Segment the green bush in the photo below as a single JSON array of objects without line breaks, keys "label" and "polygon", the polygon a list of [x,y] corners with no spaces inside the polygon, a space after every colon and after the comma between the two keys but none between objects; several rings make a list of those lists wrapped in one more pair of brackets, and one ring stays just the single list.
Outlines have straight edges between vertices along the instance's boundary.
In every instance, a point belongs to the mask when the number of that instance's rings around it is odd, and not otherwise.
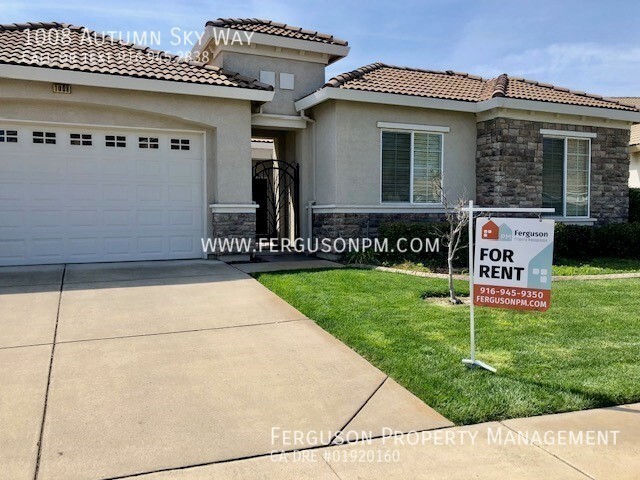
[{"label": "green bush", "polygon": [[[580,260],[603,257],[630,259],[640,259],[640,222],[634,223],[613,224],[605,226],[581,226],[556,223],[555,231],[554,254],[555,259],[573,259]],[[448,231],[448,224],[443,223],[390,223],[382,224],[379,229],[380,238],[388,239],[389,248],[394,248],[400,238],[440,239],[440,251],[431,253],[391,252],[380,255],[379,260],[383,262],[400,262],[405,261],[418,262],[430,267],[441,268],[446,268],[447,249],[443,234]],[[468,266],[468,256],[467,251],[468,239],[467,230],[465,227],[454,266],[461,268]]]},{"label": "green bush", "polygon": [[[388,240],[389,248],[394,250],[399,239],[403,238],[410,240],[414,238],[429,239],[433,242],[439,238],[440,248],[439,252],[423,252],[419,253],[407,252],[390,252],[383,254],[381,260],[388,262],[400,262],[404,261],[419,262],[430,267],[441,268],[447,268],[447,246],[443,234],[448,232],[449,227],[446,222],[418,223],[401,223],[382,223],[379,228],[379,238]],[[467,253],[468,235],[466,227],[463,231],[458,251],[454,263],[454,267],[466,267],[468,263]]]},{"label": "green bush", "polygon": [[640,188],[630,188],[629,195],[629,222],[640,222]]},{"label": "green bush", "polygon": [[568,225],[557,223],[555,231],[554,257],[570,259],[588,259],[596,257],[606,257],[632,259],[640,258],[640,223],[632,223],[614,224],[598,227]]}]

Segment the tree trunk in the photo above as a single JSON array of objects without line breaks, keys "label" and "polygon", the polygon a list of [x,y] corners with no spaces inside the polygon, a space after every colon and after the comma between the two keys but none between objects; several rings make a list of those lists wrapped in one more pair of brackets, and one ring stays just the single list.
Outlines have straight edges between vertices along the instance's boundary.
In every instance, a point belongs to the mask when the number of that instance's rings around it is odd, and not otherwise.
[{"label": "tree trunk", "polygon": [[448,248],[448,253],[447,257],[449,278],[448,284],[449,288],[449,299],[452,304],[458,304],[463,303],[455,296],[454,283],[454,278],[453,261],[455,254],[455,246],[457,242],[455,237],[455,233],[452,225],[450,229],[450,238]]}]

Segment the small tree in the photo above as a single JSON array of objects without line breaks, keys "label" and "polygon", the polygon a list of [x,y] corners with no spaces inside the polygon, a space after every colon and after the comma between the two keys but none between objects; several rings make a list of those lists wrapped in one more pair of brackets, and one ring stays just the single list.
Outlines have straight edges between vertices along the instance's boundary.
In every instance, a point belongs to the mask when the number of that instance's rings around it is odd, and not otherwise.
[{"label": "small tree", "polygon": [[461,195],[456,197],[455,203],[450,203],[445,192],[442,188],[440,181],[438,183],[445,212],[445,217],[447,225],[447,231],[441,233],[447,247],[447,259],[448,273],[449,301],[454,304],[459,304],[463,303],[455,295],[453,262],[459,249],[463,230],[468,225],[469,219],[469,212],[462,209],[469,204],[468,196],[465,189]]}]

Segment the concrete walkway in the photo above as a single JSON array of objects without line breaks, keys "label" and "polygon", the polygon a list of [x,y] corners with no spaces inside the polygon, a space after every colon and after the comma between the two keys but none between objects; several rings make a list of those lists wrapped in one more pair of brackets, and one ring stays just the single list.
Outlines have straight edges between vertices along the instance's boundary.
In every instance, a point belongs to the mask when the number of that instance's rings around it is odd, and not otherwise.
[{"label": "concrete walkway", "polygon": [[[214,260],[0,268],[0,477],[11,479],[83,479],[120,478],[163,471],[164,478],[176,478],[184,473],[193,478],[213,478],[207,471],[189,467],[227,464],[231,475],[236,460],[264,457],[274,450],[306,449],[335,443],[352,430],[383,434],[385,427],[403,432],[443,428],[452,424],[241,270]],[[273,431],[303,434],[293,449],[287,436]],[[264,478],[279,477],[272,464],[259,474]],[[229,478],[224,470],[218,478]],[[295,466],[286,473],[294,476]]]},{"label": "concrete walkway", "polygon": [[442,429],[355,442],[338,446],[308,450],[282,455],[273,455],[240,461],[141,476],[145,480],[188,480],[222,478],[232,478],[236,480],[269,479],[385,480],[396,479],[437,480],[465,480],[469,479],[496,480],[637,480],[640,476],[640,404],[488,423],[477,425]]}]

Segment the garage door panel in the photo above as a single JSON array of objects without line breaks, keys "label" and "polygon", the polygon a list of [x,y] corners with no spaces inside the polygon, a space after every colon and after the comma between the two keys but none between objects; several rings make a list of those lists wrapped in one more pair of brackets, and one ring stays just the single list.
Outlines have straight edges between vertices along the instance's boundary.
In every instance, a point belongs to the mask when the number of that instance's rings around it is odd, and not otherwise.
[{"label": "garage door panel", "polygon": [[135,186],[128,185],[124,184],[108,184],[102,186],[102,200],[108,202],[128,202],[132,201],[136,197],[132,193],[133,190],[135,190]]},{"label": "garage door panel", "polygon": [[69,216],[68,223],[70,227],[99,227],[100,224],[99,219],[99,212],[96,208],[91,210],[69,210]]},{"label": "garage door panel", "polygon": [[101,251],[100,245],[101,241],[98,237],[71,237],[67,239],[68,256],[71,260],[82,261],[91,261],[99,258]]},{"label": "garage door panel", "polygon": [[46,202],[51,202],[57,204],[64,202],[67,188],[62,183],[42,182],[25,182],[24,189],[26,196],[25,201],[30,205],[38,206],[41,205],[46,205]]},{"label": "garage door panel", "polygon": [[193,236],[185,236],[187,235],[179,236],[178,235],[169,237],[170,247],[170,251],[177,254],[182,253],[187,253],[193,251],[196,247]]},{"label": "garage door panel", "polygon": [[32,232],[38,236],[47,233],[35,230],[34,229],[46,228],[59,230],[61,225],[65,225],[67,221],[67,212],[60,209],[48,209],[29,210],[27,214],[28,220],[28,225],[32,228]]},{"label": "garage door panel", "polygon": [[[115,129],[77,128],[54,128],[49,126],[14,127],[6,129],[18,130],[18,143],[0,145],[0,264],[13,265],[43,263],[141,260],[202,257],[200,239],[203,233],[202,136],[198,135],[173,134],[169,132],[134,132]],[[32,144],[33,131],[56,133],[55,144]],[[91,136],[92,145],[70,145],[72,132]],[[139,137],[157,138],[158,149],[139,149]],[[171,139],[189,139],[188,150],[171,150]],[[118,136],[123,147],[107,147],[107,135]]]},{"label": "garage door panel", "polygon": [[163,185],[158,185],[152,184],[150,185],[138,185],[137,190],[137,198],[138,202],[150,202],[155,203],[163,201]]},{"label": "garage door panel", "polygon": [[12,229],[15,231],[17,229],[23,229],[27,226],[25,219],[25,212],[22,210],[0,210],[0,233],[3,229],[6,231]]},{"label": "garage door panel", "polygon": [[19,201],[24,201],[25,197],[25,193],[24,182],[18,181],[12,181],[8,179],[0,182],[0,200],[4,202]]}]

